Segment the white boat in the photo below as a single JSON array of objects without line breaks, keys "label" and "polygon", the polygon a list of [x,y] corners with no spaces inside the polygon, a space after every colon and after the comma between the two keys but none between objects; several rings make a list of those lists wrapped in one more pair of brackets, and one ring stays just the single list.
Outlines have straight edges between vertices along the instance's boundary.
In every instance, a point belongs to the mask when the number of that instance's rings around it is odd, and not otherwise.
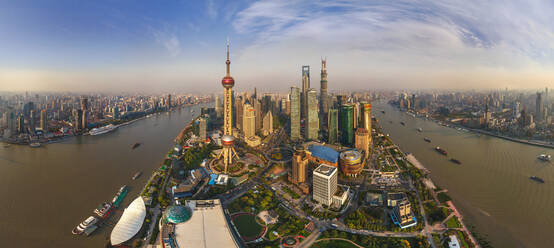
[{"label": "white boat", "polygon": [[76,228],[73,229],[72,233],[78,235],[78,234],[82,234],[86,230],[94,226],[98,221],[98,220],[96,217],[92,216],[90,216],[76,227]]},{"label": "white boat", "polygon": [[91,130],[89,132],[90,135],[98,135],[107,133],[112,131],[116,129],[117,127],[111,124],[109,124],[109,125],[97,128],[94,128]]},{"label": "white boat", "polygon": [[545,161],[551,161],[552,157],[551,159],[551,155],[544,154],[540,154],[538,157],[538,159]]},{"label": "white boat", "polygon": [[36,148],[37,148],[41,146],[42,145],[38,142],[33,142],[29,144],[31,146],[29,147]]}]

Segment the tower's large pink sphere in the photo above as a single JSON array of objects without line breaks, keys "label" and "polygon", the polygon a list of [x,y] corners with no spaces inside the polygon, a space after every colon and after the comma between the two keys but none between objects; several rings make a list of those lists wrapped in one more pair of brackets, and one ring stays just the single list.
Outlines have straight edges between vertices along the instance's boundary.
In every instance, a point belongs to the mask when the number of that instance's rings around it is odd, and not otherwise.
[{"label": "tower's large pink sphere", "polygon": [[230,76],[225,76],[222,80],[222,85],[226,88],[231,88],[233,87],[235,83],[233,78]]}]

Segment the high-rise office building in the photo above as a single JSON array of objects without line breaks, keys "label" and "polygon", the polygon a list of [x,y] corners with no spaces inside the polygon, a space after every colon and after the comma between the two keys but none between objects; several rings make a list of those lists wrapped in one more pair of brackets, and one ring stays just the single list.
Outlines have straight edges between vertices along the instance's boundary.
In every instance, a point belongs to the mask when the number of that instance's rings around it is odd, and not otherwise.
[{"label": "high-rise office building", "polygon": [[268,111],[265,115],[263,119],[263,133],[264,135],[268,135],[272,133],[273,131],[273,116],[272,111]]},{"label": "high-rise office building", "polygon": [[166,106],[168,109],[172,107],[172,99],[171,94],[168,94],[167,99]]},{"label": "high-rise office building", "polygon": [[353,106],[349,104],[346,104],[341,106],[339,121],[340,123],[341,138],[342,144],[346,146],[350,146],[353,144],[354,140],[353,113]]},{"label": "high-rise office building", "polygon": [[322,204],[329,206],[332,204],[332,197],[335,193],[337,189],[337,168],[326,164],[322,164],[313,171],[313,200]]},{"label": "high-rise office building", "polygon": [[244,106],[243,105],[243,101],[242,97],[237,97],[239,98],[235,99],[235,104],[236,122],[236,128],[242,130],[243,130],[243,124],[242,126],[243,116],[243,110]]},{"label": "high-rise office building", "polygon": [[368,137],[369,147],[371,147],[372,141],[372,127],[371,110],[372,106],[371,103],[364,103],[361,105],[362,113],[361,126],[368,131]]},{"label": "high-rise office building", "polygon": [[518,101],[514,102],[512,108],[512,112],[513,118],[517,119],[518,118],[519,118],[521,114],[520,111],[521,113],[520,106],[520,102],[516,102]]},{"label": "high-rise office building", "polygon": [[307,93],[307,102],[308,108],[307,117],[305,121],[306,125],[305,139],[309,140],[317,140],[318,138],[319,126],[319,121],[317,103],[317,93],[315,89],[309,89]]},{"label": "high-rise office building", "polygon": [[290,125],[291,131],[290,136],[291,140],[298,140],[301,138],[300,135],[300,114],[301,110],[300,103],[300,95],[299,88],[295,87],[291,87],[290,100],[291,106],[290,121]]},{"label": "high-rise office building", "polygon": [[286,98],[282,98],[280,101],[280,114],[288,115],[289,113],[288,109],[289,103],[288,103]]},{"label": "high-rise office building", "polygon": [[17,131],[19,134],[24,133],[25,133],[24,118],[24,116],[20,114],[17,119]]},{"label": "high-rise office building", "polygon": [[338,140],[338,110],[333,108],[330,108],[328,114],[328,143],[331,144],[335,144]]},{"label": "high-rise office building", "polygon": [[82,99],[81,97],[81,112],[82,112],[80,121],[81,123],[80,128],[82,129],[86,129],[88,125],[88,112],[89,104],[88,99],[83,97]]},{"label": "high-rise office building", "polygon": [[15,134],[17,130],[16,120],[15,113],[11,111],[8,113],[7,119],[8,117],[7,123],[7,127],[10,132],[10,134]]},{"label": "high-rise office building", "polygon": [[226,75],[222,80],[222,84],[224,88],[224,123],[223,127],[224,131],[221,140],[222,140],[223,148],[221,152],[216,159],[223,157],[224,168],[224,172],[227,172],[228,165],[233,163],[233,158],[238,156],[234,148],[234,136],[232,136],[232,103],[233,99],[232,88],[235,83],[234,79],[231,77],[230,72],[229,45],[229,42],[227,45]]},{"label": "high-rise office building", "polygon": [[551,111],[550,106],[551,108],[550,104],[549,91],[547,86],[545,89],[544,104],[546,113],[548,114],[548,111]]},{"label": "high-rise office building", "polygon": [[361,104],[361,111],[362,109],[361,117],[361,125],[358,125],[363,128],[364,128],[369,132],[371,132],[372,127],[371,124],[371,103],[367,103],[365,102]]},{"label": "high-rise office building", "polygon": [[255,136],[255,111],[252,105],[251,105],[247,103],[247,104],[244,105],[243,110],[243,119],[242,123],[244,136],[247,138],[253,136]]},{"label": "high-rise office building", "polygon": [[320,113],[324,116],[328,113],[329,105],[328,100],[329,102],[328,93],[328,86],[327,75],[326,64],[326,60],[322,59],[321,64],[322,62],[321,71],[320,92],[320,109],[321,109]]},{"label": "high-rise office building", "polygon": [[364,157],[368,157],[370,149],[370,134],[368,130],[364,128],[359,128],[356,130],[355,137],[355,148],[359,150],[364,152]]},{"label": "high-rise office building", "polygon": [[215,107],[216,116],[217,118],[221,118],[223,110],[222,111],[222,106],[221,101],[218,95],[216,95],[215,98],[214,109]]},{"label": "high-rise office building", "polygon": [[30,113],[29,122],[29,126],[31,134],[34,134],[35,132],[36,115],[35,110],[31,110]]},{"label": "high-rise office building", "polygon": [[265,93],[262,99],[262,110],[261,115],[264,116],[269,111],[273,111],[273,105],[271,96],[272,95]]},{"label": "high-rise office building", "polygon": [[41,109],[40,120],[40,128],[45,134],[47,131],[47,113],[45,109],[43,109],[42,111]]},{"label": "high-rise office building", "polygon": [[263,125],[262,113],[261,104],[259,100],[255,98],[252,99],[255,112],[255,128],[256,130],[254,131],[258,132],[262,129]]},{"label": "high-rise office building", "polygon": [[35,109],[35,106],[33,102],[29,102],[25,104],[24,104],[23,108],[23,112],[24,118],[29,118],[30,114],[30,111]]},{"label": "high-rise office building", "polygon": [[306,178],[306,169],[309,161],[307,156],[305,152],[297,152],[293,155],[292,162],[292,176],[291,181],[296,184],[303,183],[305,182]]},{"label": "high-rise office building", "polygon": [[542,98],[542,93],[538,92],[536,94],[536,120],[539,121],[543,120],[544,114],[544,102]]},{"label": "high-rise office building", "polygon": [[199,118],[198,122],[199,128],[199,140],[203,140],[202,141],[206,140],[207,134],[207,120],[204,118]]},{"label": "high-rise office building", "polygon": [[353,128],[355,129],[359,127],[359,123],[358,125],[360,118],[360,105],[357,101],[356,103],[352,104],[353,110]]},{"label": "high-rise office building", "polygon": [[307,97],[307,93],[310,88],[310,69],[308,65],[304,65],[303,67],[302,65],[302,84],[301,109],[301,119],[303,119],[307,118],[308,110]]}]

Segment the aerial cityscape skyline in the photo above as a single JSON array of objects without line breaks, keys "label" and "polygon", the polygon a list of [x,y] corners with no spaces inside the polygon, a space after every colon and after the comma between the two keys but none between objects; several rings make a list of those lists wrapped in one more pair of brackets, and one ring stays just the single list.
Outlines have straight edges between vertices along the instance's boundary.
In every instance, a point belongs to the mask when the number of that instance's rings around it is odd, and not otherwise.
[{"label": "aerial cityscape skyline", "polygon": [[554,8],[552,2],[532,1],[525,4],[514,1],[473,2],[451,1],[440,3],[429,1],[390,2],[344,1],[296,1],[288,2],[264,0],[252,2],[233,1],[229,2],[214,1],[196,2],[169,1],[161,5],[146,2],[106,2],[98,1],[76,5],[61,1],[47,4],[32,2],[5,2],[0,12],[0,35],[5,38],[0,43],[0,79],[3,91],[37,90],[42,91],[134,92],[214,92],[208,83],[218,79],[221,71],[216,69],[223,50],[219,42],[230,36],[234,47],[232,56],[242,83],[236,90],[244,90],[256,86],[262,91],[286,91],[278,82],[294,83],[297,79],[295,71],[302,65],[318,66],[321,57],[326,57],[334,70],[328,78],[352,90],[364,89],[369,86],[376,89],[450,89],[541,88],[554,84],[554,49],[551,45],[553,32],[551,12]]},{"label": "aerial cityscape skyline", "polygon": [[0,3],[0,192],[0,237],[4,245],[21,247],[146,248],[192,247],[281,248],[462,248],[525,248],[554,247],[554,213],[551,206],[554,199],[554,93],[554,3],[539,1],[449,1],[280,0],[132,1],[128,0],[83,2],[61,0],[52,2],[24,1]]}]

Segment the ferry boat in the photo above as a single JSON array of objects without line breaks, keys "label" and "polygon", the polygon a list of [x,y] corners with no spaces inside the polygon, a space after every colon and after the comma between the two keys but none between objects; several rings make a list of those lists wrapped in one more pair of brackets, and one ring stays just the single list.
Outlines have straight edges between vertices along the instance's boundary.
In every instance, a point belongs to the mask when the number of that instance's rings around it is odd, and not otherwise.
[{"label": "ferry boat", "polygon": [[422,128],[418,128],[417,131],[419,132],[423,132]]},{"label": "ferry boat", "polygon": [[[89,217],[72,230],[72,233],[76,235],[79,235],[86,231],[88,229],[92,228],[98,221],[97,217],[91,216]],[[95,227],[94,229],[96,229]]]},{"label": "ferry boat", "polygon": [[109,203],[105,202],[101,204],[94,210],[95,215],[96,214],[103,219],[104,218],[105,218],[108,216],[112,209],[112,205]]},{"label": "ferry boat", "polygon": [[134,180],[135,180],[141,176],[142,175],[142,171],[140,171],[136,173],[132,178]]},{"label": "ferry boat", "polygon": [[138,142],[134,144],[130,147],[133,149],[134,149],[140,146],[142,144]]},{"label": "ferry boat", "polygon": [[42,145],[38,142],[33,142],[28,145],[33,148],[37,148],[41,146]]},{"label": "ferry boat", "polygon": [[441,153],[441,154],[446,156],[448,153],[443,149],[437,146],[435,149],[437,152]]},{"label": "ferry boat", "polygon": [[432,141],[429,139],[430,138],[425,137],[424,140],[429,143]]},{"label": "ferry boat", "polygon": [[551,155],[544,154],[540,154],[538,157],[538,159],[542,160],[543,161],[550,161],[552,160]]},{"label": "ferry boat", "polygon": [[94,232],[98,227],[98,225],[93,225],[91,226],[84,231],[84,233],[87,237],[88,236]]},{"label": "ferry boat", "polygon": [[457,160],[458,159],[451,158],[450,161],[457,164],[461,164],[461,161]]},{"label": "ferry boat", "polygon": [[531,176],[530,179],[536,181],[540,183],[544,183],[545,181],[543,179],[536,176]]},{"label": "ferry boat", "polygon": [[127,193],[127,185],[123,185],[118,192],[114,197],[112,201],[112,206],[117,208],[120,204],[126,195]]},{"label": "ferry boat", "polygon": [[99,135],[107,133],[115,130],[117,127],[111,124],[109,124],[109,125],[97,128],[93,128],[93,129],[89,131],[89,134],[95,136],[95,135]]}]

